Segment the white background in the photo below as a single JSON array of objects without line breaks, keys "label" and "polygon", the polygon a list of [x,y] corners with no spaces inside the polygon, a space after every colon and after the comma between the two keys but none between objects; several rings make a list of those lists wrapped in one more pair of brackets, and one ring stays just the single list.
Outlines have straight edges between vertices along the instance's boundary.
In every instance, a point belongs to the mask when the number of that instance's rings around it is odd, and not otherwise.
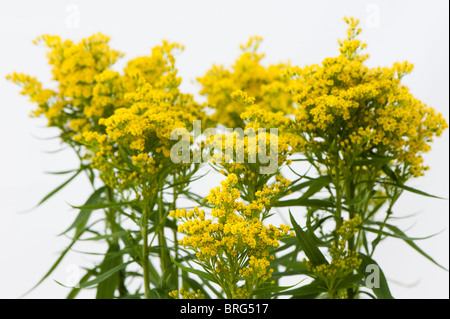
[{"label": "white background", "polygon": [[[91,192],[85,178],[81,177],[43,206],[29,211],[45,194],[63,181],[65,177],[48,175],[43,172],[75,168],[77,161],[70,151],[53,154],[44,153],[61,147],[57,140],[41,140],[35,137],[48,137],[58,133],[45,127],[45,121],[27,118],[33,105],[17,93],[19,88],[3,79],[12,71],[28,73],[49,84],[51,76],[43,48],[32,45],[31,41],[39,35],[46,33],[77,40],[99,31],[112,37],[111,46],[127,54],[118,65],[121,69],[126,61],[137,56],[149,54],[151,48],[166,39],[184,44],[187,49],[177,58],[177,65],[184,80],[182,86],[185,91],[198,93],[198,85],[192,82],[215,63],[229,65],[239,54],[238,46],[254,34],[264,37],[262,49],[267,56],[263,63],[275,63],[289,60],[295,65],[304,66],[338,54],[337,39],[344,36],[346,27],[342,21],[343,16],[353,16],[362,20],[363,38],[368,43],[369,66],[389,66],[398,61],[407,60],[415,64],[415,71],[405,79],[414,95],[443,114],[449,122],[449,38],[448,0],[423,1],[241,1],[56,1],[0,1],[0,111],[0,298],[18,298],[38,281],[69,242],[69,238],[56,236],[73,221],[74,213],[67,204],[81,204]],[[382,243],[375,257],[389,279],[393,295],[398,298],[449,298],[449,273],[438,268],[401,241],[392,239]],[[449,265],[448,201],[422,197],[414,194],[404,194],[395,209],[395,216],[417,215],[409,219],[396,222],[412,236],[424,236],[444,231],[432,238],[417,243],[447,269]],[[412,181],[409,185],[443,197],[449,198],[448,162],[449,154],[448,130],[433,145],[433,149],[425,158],[431,169],[426,176]],[[26,297],[31,298],[64,298],[68,291],[52,280],[69,283],[77,267],[90,264],[91,257],[74,253],[69,255],[50,279]],[[217,185],[218,177],[210,175],[204,179],[198,191],[203,193]],[[95,247],[79,245],[76,249],[94,252]],[[92,297],[92,291],[81,296]]]}]

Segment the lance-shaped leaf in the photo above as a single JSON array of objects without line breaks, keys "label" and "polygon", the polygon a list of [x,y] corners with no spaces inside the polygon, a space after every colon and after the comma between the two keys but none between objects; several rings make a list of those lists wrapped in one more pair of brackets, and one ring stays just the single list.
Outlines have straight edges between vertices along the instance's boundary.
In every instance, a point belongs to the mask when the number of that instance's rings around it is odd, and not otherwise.
[{"label": "lance-shaped leaf", "polygon": [[116,266],[110,269],[97,277],[96,278],[85,283],[80,284],[78,288],[83,289],[85,288],[94,286],[98,284],[112,276],[121,270],[126,268],[132,261],[128,261],[130,262],[123,263]]},{"label": "lance-shaped leaf", "polygon": [[[360,266],[359,273],[363,275],[366,279],[366,285],[367,287],[368,275],[374,276],[373,277],[374,282],[370,282],[370,287],[378,299],[394,299],[390,291],[388,283],[385,276],[383,272],[377,263],[372,259],[368,256],[363,254],[359,254],[358,256],[362,261]],[[376,273],[368,274],[368,271],[376,271]]]},{"label": "lance-shaped leaf", "polygon": [[[113,299],[114,297],[115,291],[119,284],[119,273],[117,272],[99,283],[97,288],[96,299]],[[118,243],[114,243],[110,245],[110,246],[100,267],[100,272],[99,276],[118,266],[122,265],[122,256],[117,252],[120,252],[120,247]]]},{"label": "lance-shaped leaf", "polygon": [[308,259],[315,265],[328,264],[328,262],[319,249],[316,242],[313,236],[315,236],[308,231],[303,231],[299,225],[297,224],[290,211],[289,210],[290,219],[297,237],[298,238],[299,244],[305,253]]},{"label": "lance-shaped leaf", "polygon": [[187,272],[194,274],[208,281],[216,283],[216,281],[214,277],[209,273],[196,269],[187,267],[181,264],[174,259],[172,258],[174,257],[170,256],[173,263],[179,267]]},{"label": "lance-shaped leaf", "polygon": [[392,183],[381,181],[379,181],[377,182],[381,184],[393,186],[407,191],[417,194],[428,197],[440,199],[446,199],[441,197],[427,193],[423,191],[410,187],[403,184],[397,183]]},{"label": "lance-shaped leaf", "polygon": [[75,174],[70,177],[70,178],[60,185],[53,190],[44,197],[37,205],[38,206],[42,205],[45,202],[62,189],[80,174],[83,170],[82,168],[81,168],[77,170]]},{"label": "lance-shaped leaf", "polygon": [[93,205],[74,206],[70,205],[72,208],[78,209],[91,210],[95,210],[111,208],[116,208],[124,206],[128,206],[136,203],[136,201],[130,201],[126,202],[108,203],[93,204]]},{"label": "lance-shaped leaf", "polygon": [[277,293],[277,295],[292,295],[292,297],[298,299],[308,298],[313,298],[322,293],[327,292],[327,288],[325,284],[322,282],[318,280],[314,280],[314,281],[307,285],[298,288],[282,291]]},{"label": "lance-shaped leaf", "polygon": [[[62,233],[60,235],[66,234],[66,233],[75,228],[77,229],[77,233],[83,229],[86,225],[92,212],[92,210],[85,209],[81,209],[77,217],[71,225]],[[104,191],[106,187],[105,186],[96,190],[89,198],[83,206],[87,206],[96,204],[100,198]]]},{"label": "lance-shaped leaf", "polygon": [[303,198],[297,198],[299,199],[295,199],[280,201],[273,204],[274,207],[282,207],[303,206],[310,207],[323,208],[328,208],[333,207],[336,205],[334,203],[328,200],[315,199]]},{"label": "lance-shaped leaf", "polygon": [[[449,270],[438,263],[430,256],[418,246],[413,241],[418,239],[412,239],[407,237],[399,228],[395,226],[390,224],[386,224],[385,227],[387,228],[397,235],[400,239],[404,240],[407,244],[433,263],[437,266],[443,269],[443,270],[447,271]],[[428,237],[431,237],[436,235],[432,235]]]}]

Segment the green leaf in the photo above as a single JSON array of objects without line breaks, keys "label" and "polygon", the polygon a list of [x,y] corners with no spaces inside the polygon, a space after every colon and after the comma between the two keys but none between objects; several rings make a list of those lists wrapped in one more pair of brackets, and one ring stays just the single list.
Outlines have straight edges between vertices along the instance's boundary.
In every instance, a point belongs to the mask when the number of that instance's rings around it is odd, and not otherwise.
[{"label": "green leaf", "polygon": [[48,271],[40,280],[37,284],[33,286],[30,290],[25,293],[22,297],[26,295],[32,291],[40,285],[43,281],[49,277],[58,266],[64,258],[66,255],[77,241],[81,235],[81,233],[75,237],[69,245],[60,255],[56,261],[51,267]]},{"label": "green leaf", "polygon": [[386,185],[388,185],[400,188],[407,191],[424,196],[440,199],[446,199],[441,197],[429,194],[420,190],[407,186],[402,184],[396,183],[391,183],[382,181],[378,181],[378,183]]},{"label": "green leaf", "polygon": [[79,170],[67,180],[59,186],[45,196],[37,205],[38,206],[42,205],[45,202],[54,195],[62,189],[74,179],[82,172],[82,169],[79,169]]},{"label": "green leaf", "polygon": [[335,206],[333,202],[327,200],[313,199],[304,199],[300,198],[298,199],[286,200],[277,202],[272,205],[272,206],[277,207],[283,207],[302,206],[310,207],[325,208],[333,207]]},{"label": "green leaf", "polygon": [[171,255],[170,257],[172,261],[172,262],[180,268],[188,272],[196,275],[211,282],[217,283],[214,277],[209,273],[199,270],[192,268],[187,267],[181,264],[174,259],[173,258]]},{"label": "green leaf", "polygon": [[130,262],[123,263],[112,268],[100,275],[94,279],[85,283],[80,284],[79,288],[82,289],[96,285],[107,279],[123,269],[124,269],[133,261],[128,261]]},{"label": "green leaf", "polygon": [[362,197],[356,198],[349,200],[345,200],[343,203],[343,204],[348,206],[362,204],[360,203],[366,202],[369,197],[370,193],[371,192],[366,190],[363,196]]},{"label": "green leaf", "polygon": [[307,191],[303,194],[302,195],[299,200],[301,200],[309,198],[313,195],[320,191],[320,190],[331,182],[331,177],[329,176],[321,176],[311,182],[311,184]]},{"label": "green leaf", "polygon": [[370,257],[363,254],[359,254],[358,257],[362,260],[359,272],[365,277],[367,282],[367,267],[370,265],[374,265],[378,267],[379,273],[379,278],[374,278],[378,281],[378,285],[374,285],[374,287],[370,288],[374,293],[378,299],[394,299],[391,293],[385,276],[378,264],[372,259]]},{"label": "green leaf", "polygon": [[[80,279],[79,284],[81,284],[87,282],[91,277],[95,275],[93,271],[92,270],[88,270],[86,274]],[[79,288],[73,288],[69,294],[67,295],[66,299],[73,299],[77,296],[81,289]]]},{"label": "green leaf", "polygon": [[[307,180],[309,181],[303,182],[301,183],[296,185],[294,184],[290,187],[289,188],[289,189],[292,193],[298,191],[311,185],[314,181],[315,180]],[[301,178],[297,179],[300,180],[301,180]]]},{"label": "green leaf", "polygon": [[384,165],[380,168],[382,168],[382,171],[396,183],[398,183],[398,179],[397,176],[393,170],[387,165]]},{"label": "green leaf", "polygon": [[[77,232],[81,231],[86,225],[88,221],[91,214],[92,210],[81,209],[77,217],[73,223],[62,233],[60,235],[66,234],[66,233],[75,228],[77,229]],[[96,204],[99,199],[103,193],[106,187],[105,186],[98,189],[89,197],[84,206]]]},{"label": "green leaf", "polygon": [[409,238],[405,235],[403,231],[402,231],[394,225],[386,224],[385,227],[386,227],[390,230],[396,234],[402,239],[410,246],[418,252],[437,266],[443,269],[444,270],[448,271],[449,270],[442,266],[426,253],[419,247],[414,243],[413,239]]},{"label": "green leaf", "polygon": [[378,234],[378,235],[382,235],[395,238],[401,239],[406,241],[421,240],[428,239],[437,235],[438,234],[429,235],[431,236],[421,237],[409,237],[404,234],[404,232],[402,236],[402,233],[399,229],[397,233],[391,233],[383,231],[379,229],[374,229],[367,227],[361,227],[362,230]]},{"label": "green leaf", "polygon": [[364,280],[364,276],[361,274],[349,274],[349,275],[343,278],[336,287],[335,289],[336,291],[340,289],[352,288],[352,287],[364,285],[363,278]]},{"label": "green leaf", "polygon": [[387,164],[392,160],[395,158],[391,157],[386,157],[376,156],[373,154],[372,153],[371,158],[366,158],[358,160],[355,161],[353,165],[354,166],[361,166],[365,165],[367,166],[372,165],[378,167],[381,165]]},{"label": "green leaf", "polygon": [[329,264],[319,249],[313,236],[308,229],[306,232],[302,230],[300,226],[297,224],[290,211],[289,210],[290,219],[297,237],[300,245],[303,250],[308,258],[315,266],[323,264]]},{"label": "green leaf", "polygon": [[205,176],[208,175],[209,171],[206,172],[206,173],[199,176],[194,177],[190,176],[190,178],[185,179],[181,181],[167,185],[163,190],[169,189],[179,185],[187,184],[192,183],[195,181],[199,180]]},{"label": "green leaf", "polygon": [[324,292],[327,292],[327,289],[324,283],[317,281],[319,280],[314,280],[314,281],[307,285],[305,285],[301,287],[289,290],[283,291],[276,294],[279,295],[291,295],[295,298],[300,298],[309,297],[313,295],[317,295]]},{"label": "green leaf", "polygon": [[273,254],[281,252],[293,246],[297,243],[297,239],[293,237],[289,237],[287,238],[283,238],[279,240],[283,243],[278,248],[271,250],[271,254]]},{"label": "green leaf", "polygon": [[64,171],[52,172],[44,172],[45,174],[56,175],[63,175],[71,173],[76,172],[80,169],[79,168],[77,169],[73,169]]},{"label": "green leaf", "polygon": [[109,203],[94,204],[92,205],[77,206],[74,206],[70,205],[71,207],[76,209],[91,210],[97,210],[102,209],[119,207],[126,206],[136,203],[135,201],[131,201],[127,202]]},{"label": "green leaf", "polygon": [[111,234],[101,235],[93,237],[85,238],[79,240],[81,241],[94,241],[106,239],[115,238],[125,236],[127,235],[126,231],[119,231]]},{"label": "green leaf", "polygon": [[253,291],[252,295],[270,295],[274,293],[276,294],[280,294],[284,291],[286,291],[297,285],[298,283],[295,284],[290,286],[282,286],[272,285],[268,285],[264,287],[259,288]]},{"label": "green leaf", "polygon": [[[119,244],[113,242],[110,246],[100,267],[100,275],[104,274],[114,268],[122,265],[122,260],[121,255],[116,253],[120,252],[120,248]],[[119,276],[118,271],[99,283],[97,289],[96,299],[114,299],[115,290],[119,283]]]},{"label": "green leaf", "polygon": [[206,299],[211,299],[211,297],[208,293],[203,287],[203,285],[202,285],[192,278],[191,278],[187,275],[182,275],[183,284],[183,288],[187,289],[191,289],[195,291],[196,291],[200,290],[205,296]]},{"label": "green leaf", "polygon": [[130,157],[127,152],[123,147],[119,145],[119,151],[122,158],[126,163],[128,167],[130,167],[134,170],[138,169],[137,168],[133,163],[130,158]]}]

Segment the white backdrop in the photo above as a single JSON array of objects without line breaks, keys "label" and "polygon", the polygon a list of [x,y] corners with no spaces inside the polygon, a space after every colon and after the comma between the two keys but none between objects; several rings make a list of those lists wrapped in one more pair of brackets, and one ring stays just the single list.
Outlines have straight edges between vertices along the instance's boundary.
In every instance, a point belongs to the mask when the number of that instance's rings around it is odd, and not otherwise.
[{"label": "white backdrop", "polygon": [[[337,39],[343,37],[346,29],[342,19],[345,15],[360,18],[364,30],[362,37],[368,44],[369,64],[387,66],[397,61],[407,60],[415,64],[415,71],[405,79],[414,95],[443,114],[449,122],[449,25],[448,0],[354,1],[184,1],[86,1],[76,0],[32,1],[0,1],[0,111],[0,250],[0,298],[17,298],[38,281],[69,242],[68,238],[56,236],[73,220],[75,212],[70,210],[68,204],[82,204],[90,192],[87,181],[81,177],[42,207],[29,211],[46,193],[63,181],[65,177],[48,175],[43,172],[75,168],[77,162],[71,151],[49,154],[44,152],[59,149],[59,141],[36,139],[57,134],[45,127],[45,121],[27,118],[32,106],[25,97],[19,96],[17,87],[4,79],[6,74],[15,71],[28,73],[47,83],[51,77],[44,50],[30,43],[36,36],[47,33],[78,40],[99,31],[110,36],[112,47],[127,54],[119,64],[120,69],[130,58],[146,54],[163,39],[183,43],[187,49],[177,58],[177,65],[184,80],[182,86],[185,91],[197,93],[199,88],[193,81],[215,63],[230,65],[239,54],[238,46],[254,34],[264,37],[262,49],[266,54],[265,64],[289,60],[299,66],[321,62],[324,57],[338,55]],[[389,279],[394,298],[449,298],[449,273],[438,268],[401,241],[392,239],[382,243],[375,257]],[[433,238],[418,242],[421,247],[445,267],[449,267],[449,202],[405,193],[394,211],[396,216],[417,215],[397,223],[412,236],[423,236],[444,231]],[[424,157],[431,169],[426,176],[412,181],[409,185],[443,197],[449,198],[448,160],[449,154],[448,130],[433,145],[433,151]],[[52,280],[69,283],[78,266],[89,265],[90,257],[74,253],[68,256],[51,278],[26,297],[31,298],[64,298],[68,291]],[[210,175],[202,182],[198,191],[205,193],[217,184],[218,176]],[[79,245],[75,249],[91,251],[96,247]],[[91,297],[93,292],[86,292],[82,296]]]}]

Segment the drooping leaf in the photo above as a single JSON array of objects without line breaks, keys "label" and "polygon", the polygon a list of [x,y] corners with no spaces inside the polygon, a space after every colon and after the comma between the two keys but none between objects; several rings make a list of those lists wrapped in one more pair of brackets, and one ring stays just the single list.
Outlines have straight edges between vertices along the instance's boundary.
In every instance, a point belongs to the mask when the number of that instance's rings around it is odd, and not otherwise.
[{"label": "drooping leaf", "polygon": [[80,235],[76,236],[61,254],[55,262],[47,272],[39,281],[39,282],[23,295],[24,296],[26,295],[38,287],[43,281],[49,277],[58,266],[77,241],[79,238]]},{"label": "drooping leaf", "polygon": [[377,281],[373,287],[369,287],[374,293],[378,299],[394,299],[390,291],[388,283],[385,276],[383,272],[377,263],[373,259],[368,256],[363,254],[359,254],[358,256],[362,261],[360,266],[359,273],[363,275],[367,282],[367,266],[371,265],[375,266],[378,271],[379,277],[377,278],[373,278]]},{"label": "drooping leaf", "polygon": [[[86,274],[80,279],[79,284],[81,284],[87,282],[91,277],[96,275],[93,270],[88,270]],[[74,287],[67,296],[66,299],[74,299],[78,294],[81,290],[80,288]]]},{"label": "drooping leaf", "polygon": [[[75,228],[76,228],[78,232],[85,227],[88,221],[91,214],[92,210],[81,209],[77,217],[71,225],[62,233],[60,235],[66,234],[66,233]],[[83,206],[92,205],[97,203],[101,196],[103,194],[106,187],[105,186],[98,189],[91,195]]]},{"label": "drooping leaf", "polygon": [[441,197],[427,193],[423,191],[410,187],[403,184],[397,183],[391,183],[382,181],[378,181],[378,183],[386,185],[388,185],[403,189],[404,190],[417,194],[428,197],[440,199],[446,199]]},{"label": "drooping leaf", "polygon": [[180,268],[190,273],[194,274],[211,282],[217,283],[214,277],[209,273],[196,269],[187,267],[181,264],[174,259],[172,258],[174,257],[170,256],[173,263],[179,267]]},{"label": "drooping leaf", "polygon": [[94,279],[80,285],[79,288],[83,289],[89,287],[91,287],[98,284],[112,276],[121,270],[126,268],[132,261],[128,261],[130,262],[123,263],[116,266],[100,275]]},{"label": "drooping leaf", "polygon": [[386,223],[386,227],[401,238],[402,239],[410,246],[418,252],[437,266],[443,269],[444,270],[448,271],[449,270],[438,263],[430,256],[414,243],[414,239],[409,238],[405,235],[403,231],[402,231],[397,227],[393,225],[387,224]]},{"label": "drooping leaf", "polygon": [[45,174],[54,175],[65,175],[71,173],[76,172],[80,169],[78,168],[76,169],[74,169],[63,171],[52,172],[48,171],[44,172]]},{"label": "drooping leaf", "polygon": [[[399,230],[396,232],[392,233],[380,230],[381,229],[375,229],[368,227],[361,227],[362,230],[378,234],[378,235],[382,235],[395,238],[402,239],[406,241],[423,240],[428,239],[437,235],[437,234],[430,235],[425,237],[409,237]],[[387,225],[385,225],[388,229]]]},{"label": "drooping leaf", "polygon": [[74,179],[82,172],[82,169],[78,169],[75,174],[70,177],[70,178],[60,185],[53,190],[44,197],[37,205],[38,206],[42,205],[45,202],[62,189]]}]

